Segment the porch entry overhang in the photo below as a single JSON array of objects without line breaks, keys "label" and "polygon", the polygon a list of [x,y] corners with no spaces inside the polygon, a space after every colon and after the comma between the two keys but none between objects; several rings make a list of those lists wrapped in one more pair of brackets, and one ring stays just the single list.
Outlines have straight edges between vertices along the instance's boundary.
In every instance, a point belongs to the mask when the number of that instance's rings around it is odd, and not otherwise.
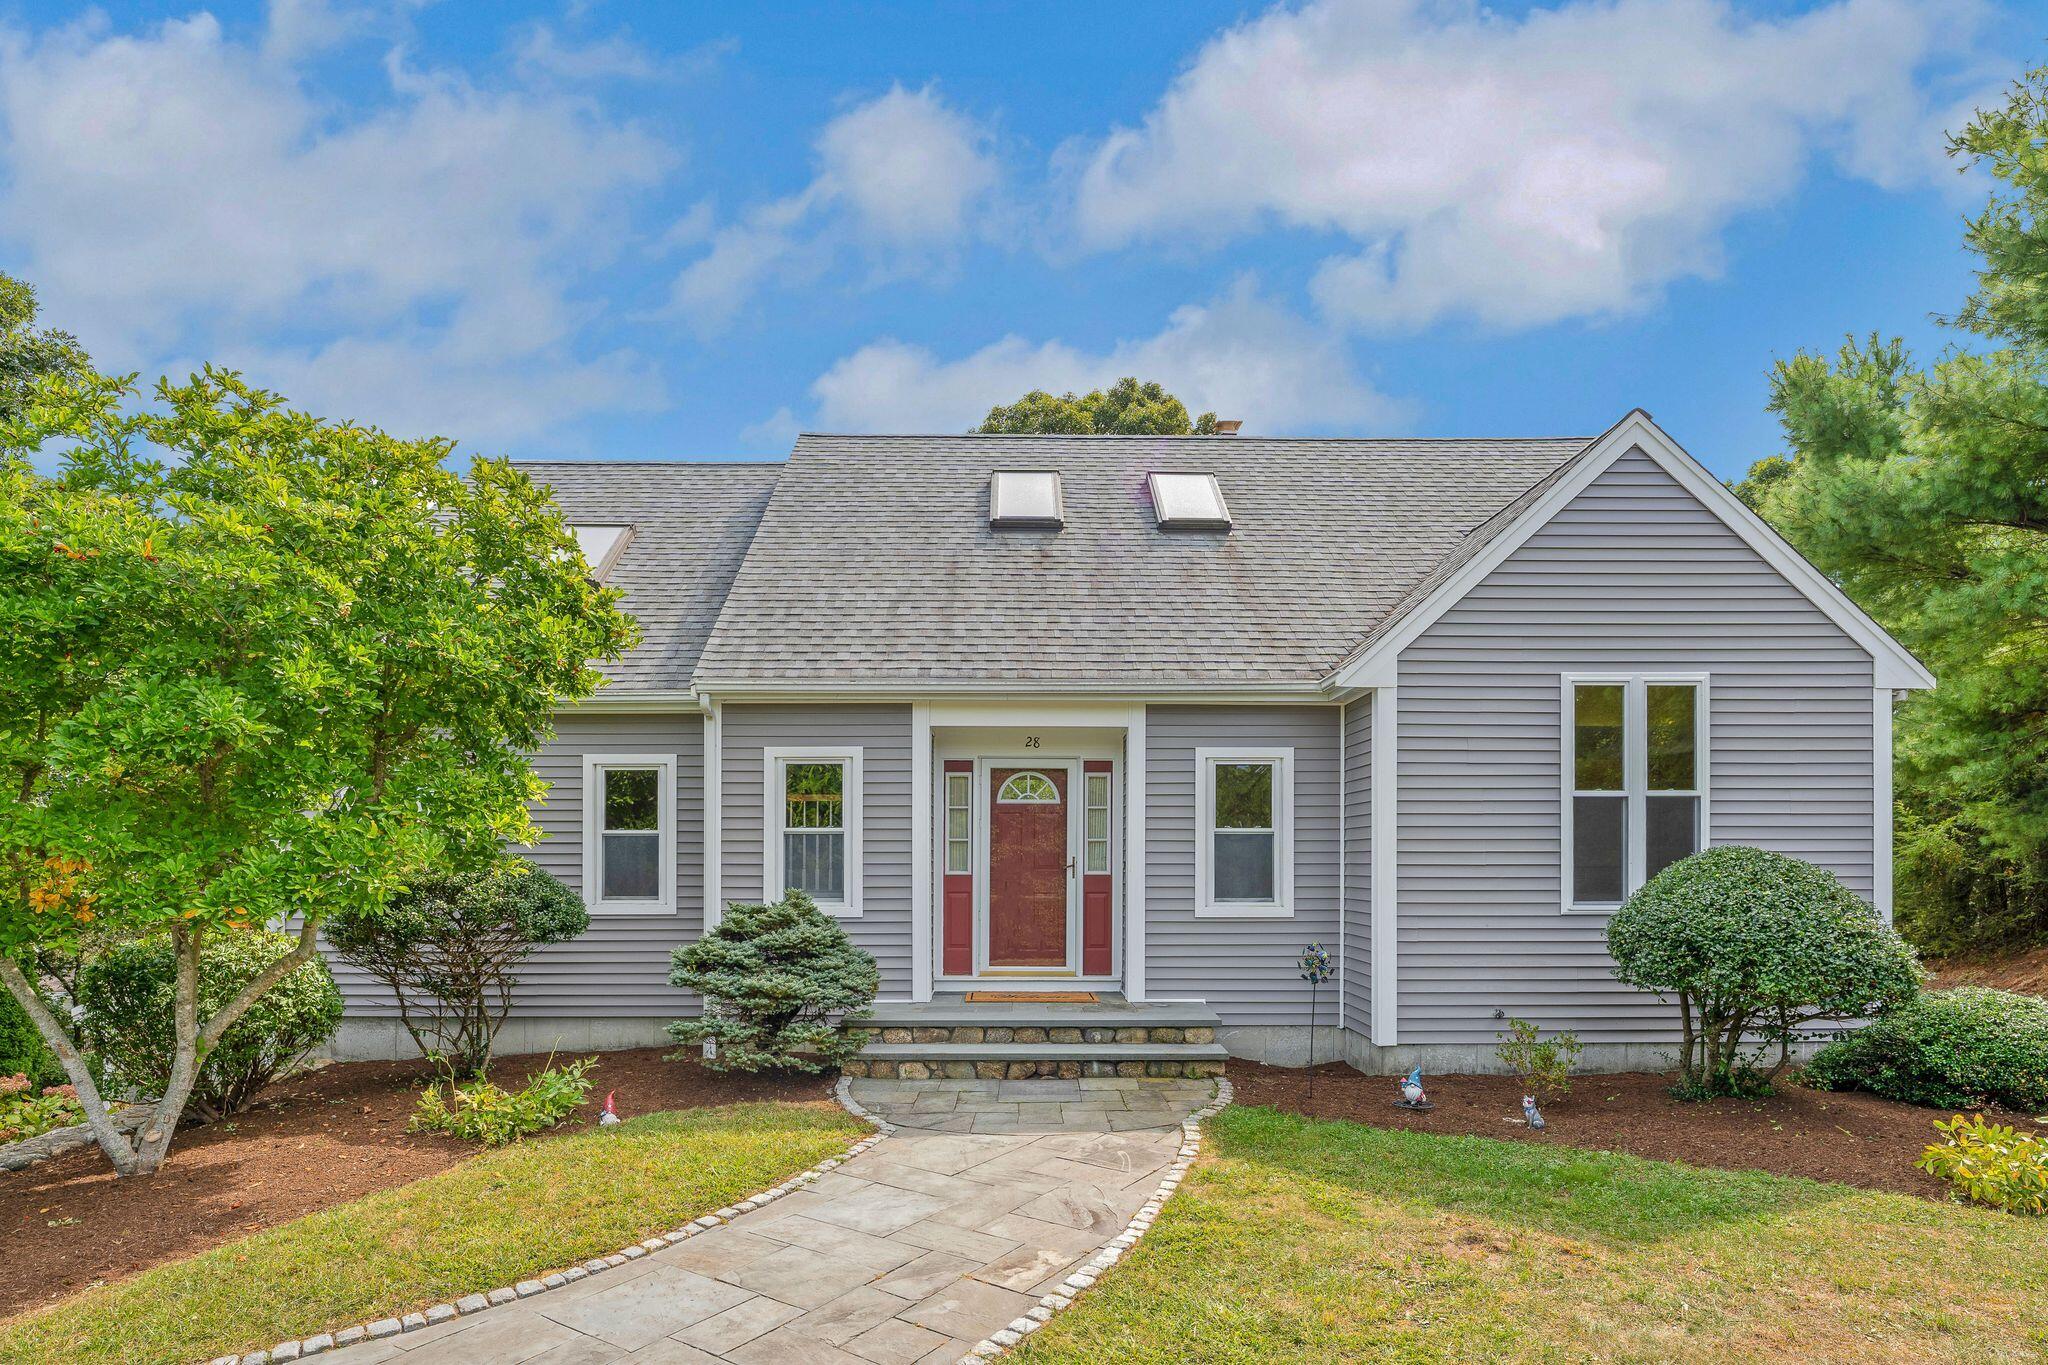
[{"label": "porch entry overhang", "polygon": [[1119,930],[1122,909],[1125,733],[1118,727],[1065,725],[935,726],[931,730],[933,895],[928,911],[935,921],[933,979],[944,990],[974,983],[1114,988],[1122,981]]}]

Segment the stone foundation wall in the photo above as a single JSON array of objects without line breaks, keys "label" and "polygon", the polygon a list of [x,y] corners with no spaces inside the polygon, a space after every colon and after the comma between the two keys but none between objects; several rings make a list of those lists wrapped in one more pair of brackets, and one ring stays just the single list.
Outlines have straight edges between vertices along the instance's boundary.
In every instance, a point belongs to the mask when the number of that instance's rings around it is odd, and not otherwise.
[{"label": "stone foundation wall", "polygon": [[1107,1060],[976,1060],[866,1060],[857,1058],[842,1065],[843,1074],[858,1078],[917,1080],[934,1079],[1008,1079],[1106,1077],[1165,1079],[1213,1078],[1223,1076],[1226,1064],[1221,1060],[1169,1061]]},{"label": "stone foundation wall", "polygon": [[856,1028],[848,1031],[864,1043],[905,1044],[1112,1044],[1206,1044],[1216,1042],[1216,1030],[1206,1027],[1009,1027],[963,1026]]}]

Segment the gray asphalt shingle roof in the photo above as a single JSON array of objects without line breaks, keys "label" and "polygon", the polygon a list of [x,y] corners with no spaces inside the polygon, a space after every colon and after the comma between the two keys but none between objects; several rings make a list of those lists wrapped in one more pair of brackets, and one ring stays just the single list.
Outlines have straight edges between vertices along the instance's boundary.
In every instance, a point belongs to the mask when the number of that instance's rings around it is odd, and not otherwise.
[{"label": "gray asphalt shingle roof", "polygon": [[760,463],[519,461],[518,466],[537,482],[549,486],[571,523],[633,525],[634,531],[605,580],[625,591],[623,605],[640,623],[643,641],[626,658],[605,670],[616,692],[685,689],[784,464]]},{"label": "gray asphalt shingle roof", "polygon": [[[1322,679],[1492,519],[1585,448],[1587,440],[1290,440],[1237,437],[802,436],[774,490],[697,662],[697,682],[939,683],[1050,682],[1120,685],[1301,683]],[[999,468],[1059,470],[1068,518],[1061,531],[989,528],[988,475]],[[1153,471],[1214,472],[1236,523],[1229,532],[1159,530],[1145,484]],[[688,574],[696,549],[664,543],[669,578]],[[648,567],[621,562],[613,580],[628,584]],[[671,660],[696,651],[675,641],[665,646]]]}]

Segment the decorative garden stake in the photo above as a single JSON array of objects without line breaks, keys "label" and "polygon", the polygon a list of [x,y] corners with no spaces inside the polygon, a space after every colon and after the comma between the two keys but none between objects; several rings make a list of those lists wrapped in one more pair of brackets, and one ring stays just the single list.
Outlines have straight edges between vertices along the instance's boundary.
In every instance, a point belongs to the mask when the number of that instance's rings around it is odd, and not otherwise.
[{"label": "decorative garden stake", "polygon": [[1319,942],[1312,942],[1303,952],[1299,961],[1301,978],[1311,984],[1311,1009],[1308,1040],[1308,1102],[1312,1111],[1315,1070],[1314,1045],[1314,1030],[1317,1018],[1317,997],[1320,984],[1334,977],[1334,968],[1328,953]]}]

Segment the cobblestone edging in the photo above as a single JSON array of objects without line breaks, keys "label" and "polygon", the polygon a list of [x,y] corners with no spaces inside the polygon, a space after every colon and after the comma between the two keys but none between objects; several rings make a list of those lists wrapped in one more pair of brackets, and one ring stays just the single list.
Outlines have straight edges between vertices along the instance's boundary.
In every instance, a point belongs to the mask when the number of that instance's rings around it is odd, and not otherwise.
[{"label": "cobblestone edging", "polygon": [[834,1156],[778,1185],[699,1218],[675,1230],[564,1269],[429,1307],[423,1310],[280,1343],[266,1350],[215,1357],[207,1365],[266,1365],[297,1360],[371,1340],[385,1339],[558,1289],[668,1248],[799,1190],[878,1144],[895,1128],[850,1099],[845,1078],[840,1079],[836,1097],[848,1111],[878,1129]]},{"label": "cobblestone edging", "polygon": [[1067,1308],[1138,1243],[1181,1182],[1201,1149],[1201,1123],[1233,1102],[1234,1091],[1228,1078],[1217,1078],[1215,1097],[1204,1107],[1191,1113],[1182,1123],[1182,1142],[1175,1160],[1168,1167],[1153,1195],[1132,1219],[1127,1228],[1027,1312],[977,1344],[957,1364],[976,1365],[1003,1356],[1063,1310]]},{"label": "cobblestone edging", "polygon": [[[16,1171],[80,1148],[94,1145],[96,1141],[89,1124],[79,1124],[50,1130],[37,1136],[0,1146],[0,1171]],[[146,1103],[117,1107],[111,1116],[117,1129],[131,1134],[147,1121],[154,1108]]]}]

